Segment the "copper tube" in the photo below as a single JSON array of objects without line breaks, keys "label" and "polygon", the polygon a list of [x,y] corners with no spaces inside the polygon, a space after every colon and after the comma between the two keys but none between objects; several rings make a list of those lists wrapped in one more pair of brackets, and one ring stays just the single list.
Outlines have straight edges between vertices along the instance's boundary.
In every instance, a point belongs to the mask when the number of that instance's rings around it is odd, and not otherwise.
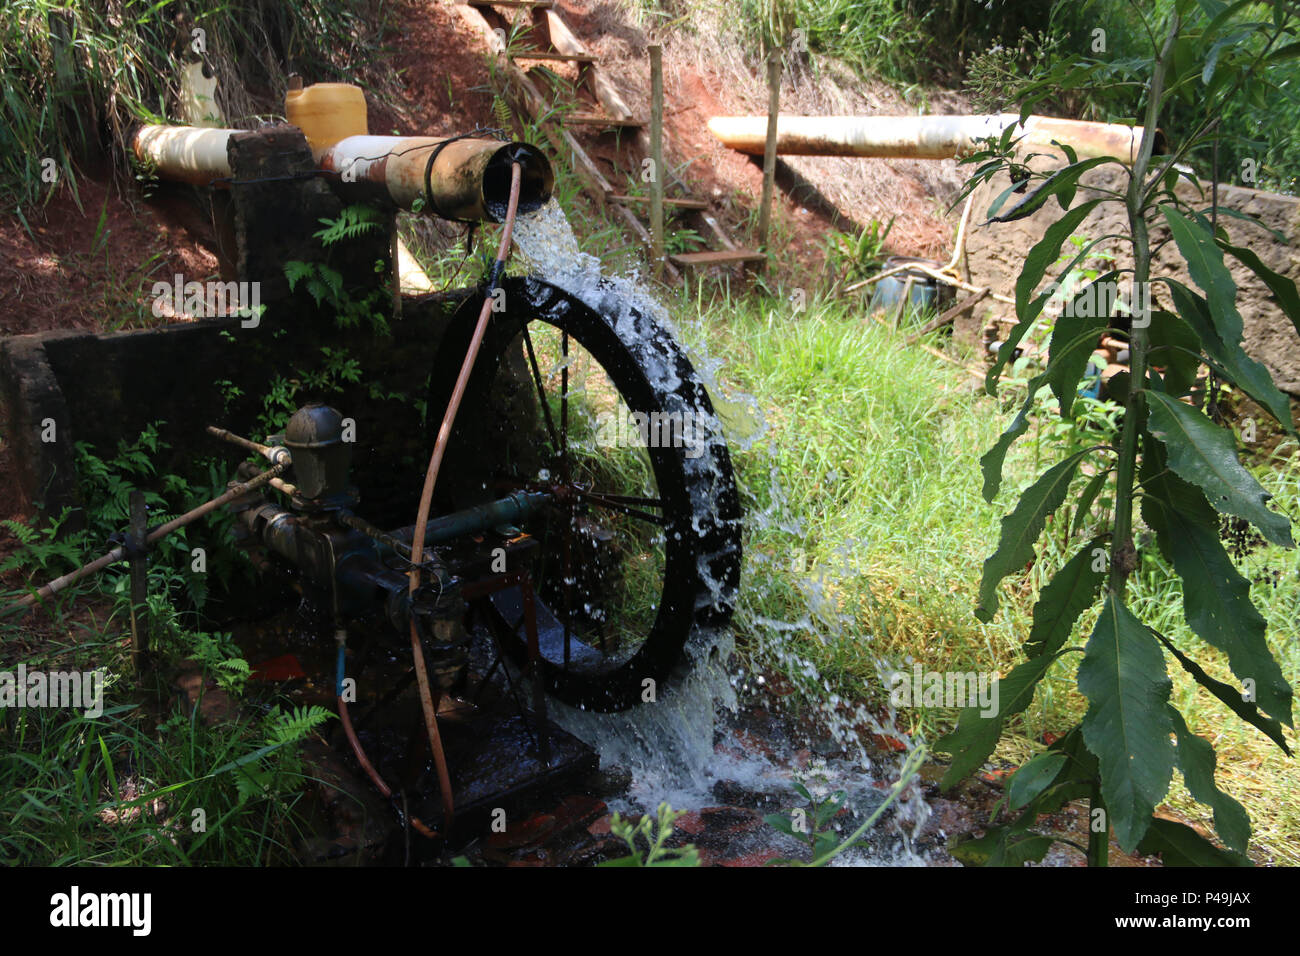
[{"label": "copper tube", "polygon": [[[424,542],[432,496],[453,424],[466,389],[491,313],[493,291],[489,288],[437,436],[427,471],[413,531],[409,591],[414,596],[420,585],[420,565],[423,559]],[[454,812],[450,782],[437,726],[436,706],[431,693],[415,621],[412,616],[410,631],[415,668],[430,741],[438,772],[446,819],[449,824]],[[508,205],[496,262],[495,274],[508,258],[514,221],[519,199],[522,169],[517,162],[513,167]]]},{"label": "copper tube", "polygon": [[[281,463],[241,484],[236,485],[223,494],[161,525],[147,536],[146,543],[152,543],[179,528],[192,522],[231,501],[275,479],[288,468],[288,463]],[[39,600],[49,597],[68,586],[121,560],[126,557],[126,549],[123,545],[96,560],[76,570],[58,578],[36,591],[10,604],[9,608],[29,608]]]},{"label": "copper tube", "polygon": [[[337,699],[339,716],[347,739],[359,764],[383,796],[391,800],[392,792],[372,765],[364,751],[354,730],[346,703],[340,695]],[[437,839],[439,834],[430,828],[417,817],[408,814],[407,818],[413,828],[430,839]]]}]

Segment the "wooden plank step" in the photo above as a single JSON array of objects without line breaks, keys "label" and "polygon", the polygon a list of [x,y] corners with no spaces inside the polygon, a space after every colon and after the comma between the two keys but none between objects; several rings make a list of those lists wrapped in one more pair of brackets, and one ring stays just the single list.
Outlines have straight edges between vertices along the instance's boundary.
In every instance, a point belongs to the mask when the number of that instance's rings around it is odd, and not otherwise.
[{"label": "wooden plank step", "polygon": [[541,9],[551,9],[554,5],[554,0],[465,0],[467,5],[473,7],[491,7],[496,6],[510,8]]},{"label": "wooden plank step", "polygon": [[[664,205],[683,209],[704,210],[708,208],[708,204],[705,200],[691,199],[681,199],[664,197]],[[635,203],[650,204],[650,197],[637,196],[622,194],[611,194],[606,198],[610,201],[618,203]]]},{"label": "wooden plank step", "polygon": [[733,250],[725,250],[677,254],[669,256],[670,261],[683,268],[690,267],[702,268],[714,265],[724,265],[765,261],[766,257],[764,253],[754,250],[737,249]]},{"label": "wooden plank step", "polygon": [[532,51],[519,51],[512,54],[512,58],[516,60],[535,60],[561,62],[570,62],[582,64],[589,64],[597,62],[598,57],[592,54],[570,54],[554,52]]},{"label": "wooden plank step", "polygon": [[570,125],[583,125],[615,128],[642,128],[646,125],[643,121],[635,119],[619,119],[598,113],[580,112],[575,112],[562,115],[558,118],[564,123]]}]

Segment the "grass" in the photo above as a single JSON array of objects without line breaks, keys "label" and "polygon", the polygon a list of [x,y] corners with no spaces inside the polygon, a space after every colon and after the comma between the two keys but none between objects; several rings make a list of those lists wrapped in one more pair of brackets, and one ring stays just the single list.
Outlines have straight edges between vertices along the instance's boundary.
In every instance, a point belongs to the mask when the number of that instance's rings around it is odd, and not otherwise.
[{"label": "grass", "polygon": [[287,81],[286,65],[316,78],[368,75],[375,42],[387,25],[382,10],[368,12],[364,0],[331,3],[313,0],[291,5],[264,0],[238,4],[208,2],[191,5],[182,20],[169,5],[133,0],[111,5],[87,1],[15,0],[6,4],[0,34],[0,202],[20,216],[47,191],[43,162],[48,158],[75,189],[78,166],[109,151],[121,173],[130,166],[127,132],[135,121],[162,122],[178,101],[180,63],[203,57],[220,79],[221,105],[230,124],[249,128],[268,107],[276,110]]},{"label": "grass", "polygon": [[[999,519],[1026,485],[1055,458],[1053,444],[1080,438],[1047,430],[1023,438],[1008,460],[1006,483],[994,506],[983,502],[978,460],[1010,418],[1009,405],[1024,393],[1009,382],[998,400],[984,396],[972,376],[902,343],[902,335],[869,318],[857,300],[814,300],[803,314],[792,314],[783,297],[734,296],[720,291],[715,299],[682,296],[674,306],[680,332],[699,351],[724,357],[722,385],[753,394],[767,419],[768,433],[752,447],[735,455],[750,520],[738,637],[760,667],[775,668],[811,699],[882,704],[888,696],[879,673],[881,662],[907,667],[914,659],[928,671],[994,671],[1004,675],[1018,662],[1039,588],[1057,566],[1088,540],[1088,528],[1066,543],[1067,514],[1049,528],[1036,566],[1002,587],[1002,610],[989,626],[978,622],[972,613],[982,563],[997,540]],[[1300,812],[1291,796],[1300,786],[1300,769],[1263,736],[1225,711],[1171,661],[1174,698],[1194,731],[1215,742],[1221,782],[1251,812],[1260,859],[1300,863]],[[1300,683],[1300,651],[1293,632],[1300,605],[1296,555],[1260,542],[1239,564],[1254,584],[1253,598],[1270,623],[1270,643],[1292,685]],[[1073,687],[1078,655],[1068,655],[1052,669],[1032,708],[1011,723],[996,757],[1017,765],[1042,748],[1042,734],[1066,730],[1081,718],[1085,704]],[[1226,659],[1194,637],[1182,621],[1180,585],[1152,546],[1131,583],[1131,607],[1216,676],[1228,678]],[[1273,461],[1256,467],[1279,510],[1300,516],[1300,459],[1293,444],[1280,446]],[[922,708],[899,711],[899,729],[931,739],[951,726],[956,711]],[[1209,827],[1211,818],[1176,782],[1167,804]],[[1096,612],[1076,631],[1075,644],[1082,645]]]}]

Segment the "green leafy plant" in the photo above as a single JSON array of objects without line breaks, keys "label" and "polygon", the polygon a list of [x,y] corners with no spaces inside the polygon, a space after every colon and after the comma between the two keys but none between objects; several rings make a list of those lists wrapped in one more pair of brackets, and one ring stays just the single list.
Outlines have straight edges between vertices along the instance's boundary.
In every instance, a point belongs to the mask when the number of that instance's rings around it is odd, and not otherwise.
[{"label": "green leafy plant", "polygon": [[794,808],[787,814],[769,814],[764,819],[769,825],[786,835],[808,843],[812,855],[809,861],[780,858],[770,860],[769,865],[807,866],[818,867],[826,864],[848,850],[865,845],[863,838],[913,781],[929,754],[924,747],[917,747],[908,753],[897,779],[881,802],[848,837],[842,839],[831,823],[847,803],[847,792],[843,790],[830,791],[823,783],[813,782],[812,788],[798,781],[792,789],[809,804],[808,809]]},{"label": "green leafy plant", "polygon": [[839,231],[831,232],[826,241],[827,271],[838,280],[848,282],[869,276],[878,271],[884,259],[884,246],[895,220],[892,216],[888,223],[883,225],[875,218],[856,236]]},{"label": "green leafy plant", "polygon": [[[691,867],[700,865],[698,850],[691,844],[678,848],[669,848],[664,845],[673,832],[673,823],[687,812],[674,810],[665,802],[658,806],[657,818],[645,815],[635,822],[629,821],[616,812],[611,816],[610,831],[625,842],[630,850],[629,856],[603,862],[598,866],[605,867]],[[645,843],[644,850],[637,838]]]},{"label": "green leafy plant", "polygon": [[303,770],[301,756],[297,747],[314,729],[335,715],[320,705],[307,705],[283,711],[277,706],[265,717],[263,746],[238,762],[236,781],[240,805],[251,798],[277,796],[298,786]]},{"label": "green leafy plant", "polygon": [[11,0],[0,23],[0,99],[5,120],[0,127],[0,201],[25,221],[24,212],[51,195],[47,160],[53,161],[58,183],[70,186],[76,203],[80,164],[101,155],[104,132],[110,133],[113,163],[125,179],[131,167],[130,130],[135,122],[167,123],[162,113],[178,99],[178,64],[195,58],[194,30],[202,30],[204,58],[219,77],[223,105],[231,125],[244,126],[277,98],[262,91],[283,90],[289,68],[322,78],[346,75],[355,82],[359,71],[374,75],[366,64],[375,60],[376,31],[384,28],[388,15],[357,0],[306,0],[302,4],[193,4],[180,7],[137,0],[109,4],[87,0]]},{"label": "green leafy plant", "polygon": [[665,238],[665,250],[667,255],[675,255],[697,251],[706,245],[704,237],[696,230],[689,228],[677,228],[669,232]]},{"label": "green leafy plant", "polygon": [[[808,809],[796,808],[787,813],[765,815],[764,819],[766,823],[784,834],[807,843],[813,859],[817,859],[829,853],[838,844],[839,836],[829,824],[844,807],[847,800],[847,791],[841,789],[833,791],[821,799],[816,798],[803,783],[795,783],[793,789],[808,805]],[[793,862],[788,860],[780,860],[784,863]]]},{"label": "green leafy plant", "polygon": [[[985,562],[976,615],[987,623],[998,610],[1000,582],[1035,561],[1038,538],[1081,480],[1073,531],[1079,532],[1108,473],[1114,476],[1113,508],[1041,590],[1021,662],[1001,681],[999,710],[990,718],[966,708],[956,728],[935,745],[954,756],[943,782],[945,789],[979,768],[992,753],[1007,721],[1028,708],[1051,666],[1064,655],[1082,654],[1076,685],[1089,704],[1081,723],[1010,778],[1009,807],[1021,815],[966,847],[969,860],[991,864],[1040,859],[1052,841],[1029,830],[1038,816],[1085,796],[1091,805],[1088,863],[1105,865],[1111,832],[1123,850],[1162,854],[1167,864],[1244,862],[1251,831],[1248,815],[1215,781],[1216,755],[1212,744],[1192,733],[1171,698],[1170,657],[1203,689],[1290,754],[1282,726],[1292,726],[1292,691],[1265,640],[1265,623],[1220,539],[1220,513],[1250,522],[1274,545],[1293,547],[1289,519],[1265,506],[1269,496],[1238,460],[1234,436],[1194,405],[1198,370],[1203,367],[1248,395],[1294,435],[1290,407],[1264,367],[1242,350],[1243,324],[1225,254],[1252,270],[1300,332],[1300,292],[1219,228],[1217,201],[1199,209],[1185,195],[1204,201],[1201,183],[1182,165],[1189,152],[1211,150],[1227,103],[1259,93],[1261,65],[1296,45],[1296,10],[1280,2],[1263,21],[1251,5],[1176,0],[1160,24],[1145,23],[1152,45],[1142,126],[1154,131],[1172,101],[1195,90],[1204,111],[1170,156],[1153,158],[1154,136],[1145,136],[1131,168],[1108,156],[1081,160],[1066,146],[1066,167],[1039,173],[1012,156],[1013,129],[967,160],[977,166],[967,188],[1006,172],[1014,179],[990,212],[999,222],[1021,219],[1055,201],[1062,212],[1027,256],[1016,286],[1017,322],[987,376],[990,394],[1018,343],[1030,330],[1056,289],[1037,291],[1068,236],[1101,204],[1119,204],[1126,214],[1129,265],[1112,269],[1080,289],[1055,325],[1046,369],[1029,383],[1026,402],[982,462],[986,500],[998,495],[1007,451],[1028,429],[1039,388],[1050,386],[1064,418],[1073,416],[1078,382],[1100,334],[1128,337],[1132,373],[1116,397],[1124,406],[1118,437],[1070,452],[1042,473],[1003,520],[998,550]],[[1218,680],[1164,635],[1138,618],[1125,600],[1127,580],[1141,566],[1137,529],[1139,516],[1182,584],[1184,618],[1194,634],[1222,654],[1240,687]],[[1168,791],[1176,767],[1194,799],[1212,809],[1223,851],[1186,826],[1152,816]],[[1023,92],[1022,114],[1053,87],[1108,80],[1113,66],[1075,56]],[[1149,308],[1094,310],[1072,307],[1114,284],[1126,275],[1132,304],[1149,302]],[[1081,175],[1106,163],[1125,171],[1125,189],[1093,189],[1077,203]],[[1170,275],[1153,275],[1154,253],[1171,243],[1181,256],[1196,290]],[[1079,619],[1101,605],[1085,647],[1068,645]],[[1263,36],[1259,43],[1230,44],[1243,28]],[[998,208],[1018,189],[1022,196],[999,217]],[[1080,248],[1078,263],[1100,239]]]},{"label": "green leafy plant", "polygon": [[[372,285],[363,295],[344,287],[344,275],[325,261],[292,260],[285,263],[284,271],[291,293],[301,284],[317,305],[333,311],[336,324],[340,329],[370,327],[383,336],[389,334],[389,322],[386,312],[391,296],[384,287]],[[321,243],[327,254],[336,245],[353,241],[382,227],[382,219],[377,209],[363,204],[355,204],[343,208],[337,218],[320,218],[322,228],[313,234]]]}]

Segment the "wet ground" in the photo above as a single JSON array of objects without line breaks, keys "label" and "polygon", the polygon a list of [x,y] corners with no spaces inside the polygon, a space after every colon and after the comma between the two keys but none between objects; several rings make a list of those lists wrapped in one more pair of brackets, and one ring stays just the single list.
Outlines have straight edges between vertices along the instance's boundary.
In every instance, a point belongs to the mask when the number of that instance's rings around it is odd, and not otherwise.
[{"label": "wet ground", "polygon": [[[446,865],[455,860],[486,866],[591,865],[629,855],[626,844],[610,830],[614,812],[633,820],[666,802],[686,814],[677,820],[667,847],[695,846],[703,866],[759,866],[778,859],[810,859],[809,845],[779,831],[764,817],[812,810],[794,788],[800,783],[819,799],[843,789],[844,806],[828,825],[844,838],[881,805],[896,777],[901,755],[891,746],[850,754],[812,721],[779,712],[779,699],[726,694],[731,676],[715,654],[678,687],[673,707],[608,717],[551,709],[549,767],[538,760],[537,723],[525,707],[527,687],[501,669],[480,691],[476,708],[461,700],[444,700],[439,712],[460,810],[448,842],[438,845],[402,826],[403,811],[437,823],[440,818],[437,785],[412,688],[393,694],[409,671],[400,652],[356,650],[359,689],[354,718],[363,744],[384,778],[402,797],[386,802],[359,769],[334,721],[304,748],[310,775],[319,779],[310,796],[312,837],[299,848],[305,865]],[[978,834],[998,808],[1004,773],[974,777],[947,795],[937,790],[943,767],[931,762],[881,815],[860,845],[838,857],[834,865],[959,866],[946,850],[951,839]],[[261,689],[300,703],[333,704],[332,644],[311,631],[294,610],[237,631]],[[1073,805],[1041,821],[1040,829],[1086,844],[1086,807]],[[231,701],[209,685],[200,696],[205,717],[218,721],[233,713]],[[1061,844],[1045,858],[1044,865],[1082,865],[1080,853]],[[195,671],[181,675],[177,687],[193,701],[207,682]],[[490,641],[477,641],[471,681],[491,664]],[[1159,865],[1124,855],[1112,846],[1113,865]]]}]

